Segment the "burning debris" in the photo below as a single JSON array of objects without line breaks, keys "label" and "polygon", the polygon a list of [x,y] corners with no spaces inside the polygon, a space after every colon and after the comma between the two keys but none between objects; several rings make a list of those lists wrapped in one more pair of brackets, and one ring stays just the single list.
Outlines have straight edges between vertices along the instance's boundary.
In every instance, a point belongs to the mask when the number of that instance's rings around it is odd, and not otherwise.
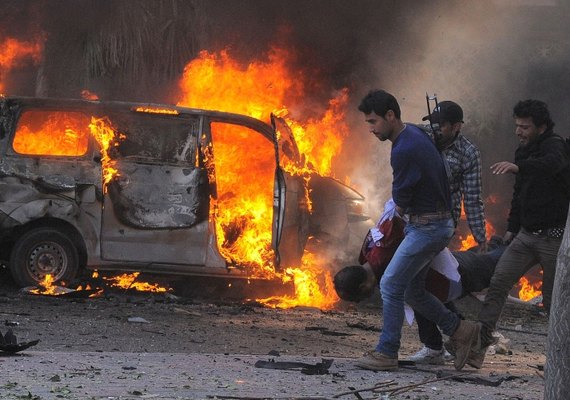
[{"label": "burning debris", "polygon": [[88,298],[101,297],[107,291],[115,289],[119,289],[137,292],[164,293],[172,291],[170,287],[161,286],[160,284],[143,281],[139,279],[140,272],[118,274],[120,275],[111,274],[102,277],[98,271],[94,271],[92,275],[84,285],[78,285],[75,289],[65,286],[55,285],[53,278],[50,274],[46,274],[43,281],[36,286],[23,288],[20,292],[33,295],[53,296],[71,298]]}]

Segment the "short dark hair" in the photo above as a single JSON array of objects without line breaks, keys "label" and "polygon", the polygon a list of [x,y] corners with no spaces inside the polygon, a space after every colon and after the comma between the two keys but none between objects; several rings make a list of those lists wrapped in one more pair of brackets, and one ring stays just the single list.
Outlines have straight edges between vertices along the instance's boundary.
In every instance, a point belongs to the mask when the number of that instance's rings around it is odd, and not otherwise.
[{"label": "short dark hair", "polygon": [[555,125],[550,116],[547,104],[539,100],[529,99],[520,101],[514,106],[513,115],[516,118],[531,118],[534,126],[539,127],[546,124],[547,130],[551,130]]},{"label": "short dark hair", "polygon": [[400,107],[395,97],[389,93],[383,90],[372,90],[362,99],[358,108],[362,113],[369,114],[373,112],[382,117],[384,117],[389,110],[393,111],[397,119],[401,119],[401,114]]},{"label": "short dark hair", "polygon": [[360,285],[367,280],[367,273],[364,267],[356,265],[357,266],[349,266],[345,267],[335,274],[334,279],[334,287],[339,297],[344,300],[354,302],[358,302],[367,296],[363,296],[360,289]]}]

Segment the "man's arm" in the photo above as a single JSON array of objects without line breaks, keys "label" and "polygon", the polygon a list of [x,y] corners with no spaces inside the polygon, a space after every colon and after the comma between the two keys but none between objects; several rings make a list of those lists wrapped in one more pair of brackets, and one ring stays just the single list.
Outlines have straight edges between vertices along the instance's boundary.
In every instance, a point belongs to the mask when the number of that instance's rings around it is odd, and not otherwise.
[{"label": "man's arm", "polygon": [[486,250],[486,226],[484,212],[484,205],[482,197],[481,159],[479,150],[475,149],[473,153],[468,156],[464,167],[465,170],[461,184],[461,192],[463,195],[463,204],[469,226],[473,236],[479,245],[481,251]]}]

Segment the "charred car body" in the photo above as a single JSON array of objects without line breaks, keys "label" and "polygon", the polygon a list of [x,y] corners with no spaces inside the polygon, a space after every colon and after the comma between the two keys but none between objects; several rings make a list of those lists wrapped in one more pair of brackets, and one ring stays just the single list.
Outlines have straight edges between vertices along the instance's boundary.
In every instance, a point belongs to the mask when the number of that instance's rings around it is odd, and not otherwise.
[{"label": "charred car body", "polygon": [[[280,166],[281,157],[295,157],[294,140],[284,146],[278,142],[276,131],[284,122],[273,116],[271,125],[243,115],[162,105],[74,100],[7,97],[0,99],[0,232],[1,256],[18,285],[26,286],[38,283],[49,273],[55,281],[70,281],[82,268],[216,276],[251,276],[251,271],[228,263],[219,251],[211,208],[217,196],[215,154],[207,150],[213,147],[211,131],[212,124],[244,127],[265,138],[274,152],[272,247],[275,265],[287,266],[300,261],[308,236],[321,236],[329,242],[348,244],[352,231],[358,243],[368,223],[362,212],[362,195],[330,178],[317,177],[313,184],[318,198],[313,199],[315,212],[311,214],[302,206],[305,188],[302,177],[289,175]],[[113,160],[113,167],[105,168],[104,140],[97,140],[90,129],[101,120],[122,138],[109,144],[107,159]],[[113,177],[106,178],[109,168],[118,171]]]}]

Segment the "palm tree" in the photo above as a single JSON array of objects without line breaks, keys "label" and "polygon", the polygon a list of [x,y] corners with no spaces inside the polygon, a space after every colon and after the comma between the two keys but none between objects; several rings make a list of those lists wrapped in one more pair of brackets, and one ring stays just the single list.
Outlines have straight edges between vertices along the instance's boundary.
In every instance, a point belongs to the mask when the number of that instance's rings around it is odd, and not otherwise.
[{"label": "palm tree", "polygon": [[197,54],[204,32],[205,20],[200,12],[203,6],[201,0],[138,0],[122,1],[73,0],[61,2],[43,2],[44,28],[48,33],[43,63],[37,82],[44,82],[40,94],[59,97],[78,97],[82,89],[87,89],[106,99],[152,101],[162,100],[167,97],[173,80],[181,74],[185,64]]}]

